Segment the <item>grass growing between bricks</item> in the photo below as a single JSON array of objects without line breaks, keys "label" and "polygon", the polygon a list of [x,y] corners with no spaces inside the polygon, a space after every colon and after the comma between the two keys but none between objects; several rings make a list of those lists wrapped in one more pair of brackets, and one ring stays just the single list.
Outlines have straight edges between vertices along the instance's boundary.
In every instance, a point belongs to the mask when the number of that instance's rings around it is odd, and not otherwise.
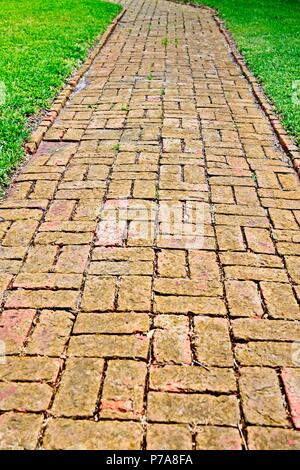
[{"label": "grass growing between bricks", "polygon": [[191,3],[204,4],[217,10],[235,39],[240,51],[244,56],[248,65],[251,70],[261,82],[266,93],[282,117],[282,121],[288,131],[295,136],[298,144],[300,144],[300,37],[299,33],[300,17],[300,0],[181,0],[182,3]]},{"label": "grass growing between bricks", "polygon": [[121,10],[121,6],[95,0],[46,0],[0,0],[0,183],[2,187],[7,183],[9,175],[21,159],[24,153],[22,145],[28,136],[34,122],[34,118],[40,110],[47,108],[52,100],[64,83],[66,78],[78,67],[97,38],[102,34],[113,19]]}]

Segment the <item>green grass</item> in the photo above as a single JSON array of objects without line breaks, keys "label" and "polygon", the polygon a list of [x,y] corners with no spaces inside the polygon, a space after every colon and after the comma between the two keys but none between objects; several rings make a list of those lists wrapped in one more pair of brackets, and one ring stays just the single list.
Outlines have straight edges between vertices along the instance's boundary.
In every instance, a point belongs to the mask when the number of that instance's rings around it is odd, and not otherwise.
[{"label": "green grass", "polygon": [[51,101],[64,84],[65,80],[78,67],[97,38],[107,27],[120,10],[121,6],[95,0],[0,0],[0,185],[5,184],[11,171],[23,157],[24,153],[22,145],[30,133],[30,117],[34,116],[42,109],[47,109]]},{"label": "green grass", "polygon": [[[282,121],[288,131],[295,136],[300,145],[300,83],[294,85],[298,90],[293,88],[293,84],[300,79],[300,0],[191,0],[183,2],[192,3],[205,4],[218,10],[219,14],[232,34],[249,67],[262,84],[266,93],[282,117]],[[297,99],[298,103],[293,103],[293,96]]]}]

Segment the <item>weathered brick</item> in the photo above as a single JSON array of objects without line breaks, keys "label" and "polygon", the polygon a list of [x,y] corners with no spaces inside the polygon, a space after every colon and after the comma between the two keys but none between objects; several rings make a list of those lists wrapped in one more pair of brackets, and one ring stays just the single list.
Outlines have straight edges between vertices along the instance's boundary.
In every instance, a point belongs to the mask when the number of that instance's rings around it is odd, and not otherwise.
[{"label": "weathered brick", "polygon": [[117,261],[115,262],[124,261],[132,262],[137,261],[154,261],[154,250],[150,248],[139,247],[135,248],[129,247],[97,247],[93,250],[92,259],[94,261]]},{"label": "weathered brick", "polygon": [[250,187],[255,185],[254,181],[250,178],[245,177],[225,176],[214,176],[210,178],[210,182],[213,186],[214,185],[243,186],[245,186]]},{"label": "weathered brick", "polygon": [[141,332],[147,332],[149,328],[149,316],[145,313],[126,312],[126,313],[119,312],[107,313],[94,313],[91,312],[87,313],[79,313],[75,320],[74,333],[113,333],[122,334]]},{"label": "weathered brick", "polygon": [[46,246],[37,245],[31,247],[29,251],[25,262],[23,266],[21,271],[27,273],[38,273],[49,272],[54,263],[55,258],[58,250],[58,247],[50,245]]},{"label": "weathered brick", "polygon": [[257,341],[255,342],[249,342],[245,344],[239,344],[235,346],[236,357],[240,364],[246,366],[252,366],[289,367],[294,367],[296,362],[293,353],[295,353],[295,349],[293,343],[283,342]]},{"label": "weathered brick", "polygon": [[300,243],[288,242],[277,242],[276,244],[277,250],[280,255],[300,255]]},{"label": "weathered brick", "polygon": [[113,275],[117,276],[130,275],[137,275],[141,274],[148,275],[152,275],[154,269],[153,262],[149,261],[131,261],[133,262],[125,261],[102,261],[98,262],[91,262],[89,269],[89,273],[95,275]]},{"label": "weathered brick", "polygon": [[233,227],[237,226],[244,227],[254,227],[269,228],[269,222],[267,217],[240,215],[232,215],[216,214],[216,225],[225,225]]},{"label": "weathered brick", "polygon": [[26,310],[4,310],[0,318],[0,339],[3,343],[5,350],[5,354],[15,354],[20,353],[23,345],[30,331],[34,318],[36,314],[36,311],[32,309]]},{"label": "weathered brick", "polygon": [[286,394],[290,409],[291,409],[291,414],[294,425],[296,429],[300,429],[300,370],[292,368],[286,368],[282,370],[281,376],[283,381]]},{"label": "weathered brick", "polygon": [[237,401],[235,397],[226,395],[216,397],[211,395],[203,394],[180,394],[161,392],[150,392],[148,398],[148,415],[150,421],[187,423],[202,424],[230,425],[234,426],[239,421],[239,414]]},{"label": "weathered brick", "polygon": [[234,205],[230,204],[216,204],[214,208],[216,213],[223,214],[235,215],[248,216],[264,216],[265,214],[264,210],[262,207],[258,206],[248,206],[237,204]]},{"label": "weathered brick", "polygon": [[1,398],[0,409],[2,411],[8,411],[13,410],[37,412],[45,410],[48,408],[52,394],[52,389],[48,385],[39,383],[5,382],[0,382],[0,394]]},{"label": "weathered brick", "polygon": [[264,188],[280,188],[279,182],[277,178],[276,179],[276,174],[272,172],[260,170],[256,170],[256,174],[258,182],[258,186]]},{"label": "weathered brick", "polygon": [[131,422],[119,422],[103,421],[97,422],[82,420],[76,421],[69,419],[54,419],[49,422],[47,427],[43,443],[43,448],[51,450],[67,449],[72,450],[115,450],[136,450],[140,449],[140,444],[142,437],[142,428],[139,423]]},{"label": "weathered brick", "polygon": [[241,368],[239,383],[243,410],[245,417],[247,423],[258,425],[288,425],[288,421],[284,406],[284,402],[280,390],[279,379],[275,371],[270,369],[258,367],[249,368]]},{"label": "weathered brick", "polygon": [[[259,201],[256,190],[255,188],[234,186],[234,190],[235,196],[238,203],[238,204],[250,206],[256,206],[260,204]],[[223,202],[222,198],[220,202]]]},{"label": "weathered brick", "polygon": [[251,281],[241,281],[233,280],[231,281],[226,281],[225,284],[226,292],[228,300],[230,313],[231,317],[262,317],[263,313],[263,309],[261,304],[261,300],[259,296],[258,289],[255,283]]},{"label": "weathered brick", "polygon": [[7,356],[4,363],[1,364],[0,371],[0,379],[3,381],[15,381],[13,380],[23,381],[27,380],[32,381],[40,381],[44,380],[48,382],[55,382],[61,365],[61,361],[55,358],[37,357],[28,357],[24,356],[20,357]]},{"label": "weathered brick", "polygon": [[115,290],[115,279],[112,277],[101,277],[91,276],[87,278],[84,288],[83,295],[81,303],[81,308],[86,311],[100,311],[113,310],[114,306]]},{"label": "weathered brick", "polygon": [[187,425],[175,424],[149,424],[147,428],[147,450],[192,450],[192,438],[191,433]]},{"label": "weathered brick", "polygon": [[7,274],[16,274],[20,269],[22,264],[21,260],[13,260],[7,259],[1,260],[0,258],[0,273]]},{"label": "weathered brick", "polygon": [[[212,201],[215,203],[221,202],[224,203],[229,203],[234,204],[234,200],[233,195],[232,188],[227,186],[212,186],[211,193],[212,191]],[[240,188],[243,189],[245,188]],[[249,189],[251,188],[246,188]]]},{"label": "weathered brick", "polygon": [[[1,219],[13,221],[21,221],[23,222],[17,225],[20,227],[25,226],[24,221],[30,222],[31,221],[36,221],[40,220],[43,214],[42,210],[38,209],[30,208],[21,208],[7,209],[2,206],[0,209],[0,215]],[[30,225],[32,227],[35,225],[34,222],[31,222]]]},{"label": "weathered brick", "polygon": [[186,255],[185,251],[181,250],[163,250],[158,253],[158,272],[160,276],[165,277],[178,278],[182,277],[186,277],[187,273],[186,266]]},{"label": "weathered brick", "polygon": [[121,181],[117,180],[119,181],[111,181],[109,188],[108,195],[108,197],[112,199],[115,198],[122,198],[129,197],[131,193],[132,181],[130,180],[126,181]]},{"label": "weathered brick", "polygon": [[6,303],[5,304],[6,308],[73,308],[75,307],[78,294],[76,291],[68,290],[60,290],[56,291],[44,290],[24,290],[20,289],[18,290],[9,292]]},{"label": "weathered brick", "polygon": [[13,222],[13,223],[7,233],[2,243],[5,246],[27,246],[32,238],[38,226],[38,222],[34,220],[17,220]]},{"label": "weathered brick", "polygon": [[293,256],[289,256],[285,258],[289,274],[294,282],[297,284],[300,284],[300,257]]},{"label": "weathered brick", "polygon": [[262,293],[265,300],[269,315],[272,318],[299,319],[300,310],[296,300],[295,299],[291,286],[288,284],[282,284],[274,282],[262,282],[261,287]]},{"label": "weathered brick", "polygon": [[88,169],[89,168],[85,165],[75,165],[75,164],[69,166],[64,173],[63,178],[63,182],[71,181],[82,181],[86,176]]},{"label": "weathered brick", "polygon": [[220,275],[219,267],[217,261],[216,254],[206,251],[197,250],[193,250],[189,252],[189,266],[192,279],[193,278],[202,279],[206,280],[213,279],[214,280],[219,279]]},{"label": "weathered brick", "polygon": [[241,450],[242,448],[241,438],[238,429],[234,428],[227,428],[215,426],[198,426],[196,429],[196,450]]},{"label": "weathered brick", "polygon": [[47,212],[45,220],[48,221],[56,221],[69,220],[71,216],[75,206],[76,201],[69,200],[63,201],[65,200],[54,200],[50,206]]},{"label": "weathered brick", "polygon": [[100,417],[119,418],[141,418],[143,410],[144,391],[146,379],[146,363],[128,360],[124,361],[111,360],[109,362],[105,378],[100,408]]},{"label": "weathered brick", "polygon": [[177,296],[162,296],[156,295],[154,299],[154,308],[156,313],[186,313],[191,312],[197,314],[204,314],[225,315],[226,313],[225,305],[223,300],[218,298],[210,297],[199,297]]},{"label": "weathered brick", "polygon": [[146,182],[142,180],[141,181],[137,180],[134,183],[133,193],[133,197],[136,198],[146,199],[144,198],[154,199],[156,196],[156,186],[155,181],[149,181],[149,180]]},{"label": "weathered brick", "polygon": [[85,245],[91,243],[93,238],[93,233],[89,232],[82,233],[58,231],[51,231],[47,232],[39,232],[34,240],[38,244],[46,245],[50,244],[65,245]]},{"label": "weathered brick", "polygon": [[26,198],[26,197],[32,186],[32,182],[28,181],[30,182],[25,181],[27,182],[20,182],[15,184],[13,188],[11,188],[10,197],[17,200],[19,199]]},{"label": "weathered brick", "polygon": [[49,199],[53,198],[57,185],[57,181],[45,181],[40,180],[42,181],[36,181],[33,191],[31,192],[29,197],[33,200],[40,199]]},{"label": "weathered brick", "polygon": [[2,414],[0,417],[0,450],[34,450],[37,444],[39,434],[43,421],[43,415],[8,412]]},{"label": "weathered brick", "polygon": [[100,359],[88,358],[69,358],[66,364],[66,368],[62,376],[58,391],[55,396],[55,399],[51,411],[55,416],[92,416],[96,408],[96,404],[101,380],[101,376],[103,369],[104,361]]},{"label": "weathered brick", "polygon": [[284,190],[297,190],[299,186],[299,183],[295,174],[278,174],[278,178]]},{"label": "weathered brick", "polygon": [[8,273],[0,273],[0,301],[2,302],[4,292],[7,289],[13,278],[13,275]]},{"label": "weathered brick", "polygon": [[121,283],[119,290],[118,305],[118,310],[123,311],[137,310],[140,311],[150,311],[151,307],[151,285],[152,281],[151,277],[145,276],[129,276],[127,277],[123,277]]},{"label": "weathered brick", "polygon": [[299,205],[299,200],[287,199],[286,200],[283,196],[282,199],[275,199],[272,197],[265,197],[267,198],[261,197],[261,204],[262,206],[267,208],[271,207],[282,209],[299,210],[300,204]]},{"label": "weathered brick", "polygon": [[248,428],[248,442],[250,450],[300,450],[300,439],[299,432],[294,430],[272,427],[260,427],[252,426]]},{"label": "weathered brick", "polygon": [[269,231],[265,229],[245,227],[245,234],[247,241],[248,247],[253,251],[257,253],[271,253],[271,254],[275,253],[275,250]]},{"label": "weathered brick", "polygon": [[96,181],[104,180],[108,177],[109,169],[110,167],[107,165],[90,165],[87,176],[88,181],[89,180],[98,180]]},{"label": "weathered brick", "polygon": [[79,357],[109,357],[146,358],[148,353],[148,341],[147,337],[140,334],[135,334],[131,335],[84,335],[72,336],[68,350],[68,356]]},{"label": "weathered brick", "polygon": [[26,253],[26,248],[24,247],[9,247],[1,246],[0,251],[0,259],[5,260],[5,259],[10,260],[22,260]]},{"label": "weathered brick", "polygon": [[246,266],[225,266],[225,274],[227,279],[251,280],[260,281],[272,281],[287,282],[288,280],[287,276],[284,270],[278,269],[258,267]]},{"label": "weathered brick", "polygon": [[153,350],[154,356],[154,360],[160,363],[177,363],[190,364],[192,359],[191,343],[189,335],[189,320],[187,316],[171,315],[160,315],[155,317],[154,324],[155,329]]},{"label": "weathered brick", "polygon": [[209,367],[209,370],[202,367],[196,366],[164,365],[166,366],[152,366],[150,370],[150,389],[165,392],[203,392],[232,393],[236,391],[236,383],[233,369],[215,367]]},{"label": "weathered brick", "polygon": [[[278,256],[252,253],[248,252],[244,253],[234,252],[220,253],[220,258],[223,265],[228,266],[235,266],[256,267],[265,268],[263,267],[276,268],[282,268],[283,264],[281,258]],[[281,272],[271,270],[274,275],[280,276]]]},{"label": "weathered brick", "polygon": [[40,315],[37,323],[30,337],[25,351],[29,354],[36,354],[44,356],[52,356],[59,357],[63,352],[65,346],[70,334],[73,322],[73,317],[69,312],[59,311],[51,311],[45,310]]},{"label": "weathered brick", "polygon": [[292,247],[293,245],[294,244],[299,243],[300,240],[299,231],[295,230],[277,229],[272,229],[272,235],[276,243],[277,242],[291,242],[287,244]]},{"label": "weathered brick", "polygon": [[299,227],[292,212],[292,211],[270,208],[269,211],[270,216],[274,226],[274,228],[279,229],[296,229],[296,231]]},{"label": "weathered brick", "polygon": [[55,267],[55,271],[66,274],[69,273],[83,273],[85,269],[89,255],[90,247],[89,245],[68,245],[63,247],[61,252],[59,256]]},{"label": "weathered brick", "polygon": [[245,247],[242,234],[240,227],[221,225],[217,225],[216,228],[217,238],[219,249],[221,250],[244,251]]},{"label": "weathered brick", "polygon": [[95,222],[83,221],[49,221],[41,224],[39,228],[39,232],[67,232],[72,234],[74,232],[82,233],[89,232],[93,232],[95,229]]},{"label": "weathered brick", "polygon": [[213,280],[201,278],[197,279],[181,278],[158,278],[154,280],[154,285],[153,289],[155,293],[183,296],[189,296],[192,292],[194,296],[205,296],[209,297],[220,296],[223,294],[223,286],[219,280]]},{"label": "weathered brick", "polygon": [[300,341],[300,321],[289,321],[279,320],[273,321],[269,319],[248,319],[236,319],[231,322],[234,337],[239,340],[253,340],[296,341]]},{"label": "weathered brick", "polygon": [[20,273],[16,278],[12,285],[15,287],[19,287],[31,289],[37,288],[64,289],[71,289],[75,288],[79,289],[81,284],[82,278],[80,275],[74,274],[68,274],[46,273]]},{"label": "weathered brick", "polygon": [[203,317],[197,317],[195,320],[195,341],[196,355],[199,362],[208,365],[233,367],[233,358],[229,333],[229,325],[226,319]]},{"label": "weathered brick", "polygon": [[73,220],[96,220],[99,214],[101,205],[102,205],[98,199],[88,199],[82,198],[84,199],[80,199],[76,207],[75,212],[73,216]]}]

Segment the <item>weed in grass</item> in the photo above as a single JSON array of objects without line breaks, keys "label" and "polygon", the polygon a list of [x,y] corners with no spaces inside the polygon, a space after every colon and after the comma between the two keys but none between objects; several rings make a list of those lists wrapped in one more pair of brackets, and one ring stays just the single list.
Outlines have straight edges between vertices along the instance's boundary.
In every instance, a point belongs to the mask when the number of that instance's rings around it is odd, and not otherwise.
[{"label": "weed in grass", "polygon": [[113,146],[113,150],[117,151],[116,152],[120,151],[120,144],[118,144],[120,143],[116,144]]},{"label": "weed in grass", "polygon": [[147,80],[151,81],[153,78],[152,72],[150,72],[147,76]]},{"label": "weed in grass", "polygon": [[257,175],[255,171],[252,171],[251,176],[251,177],[256,184],[258,180],[257,179]]},{"label": "weed in grass", "polygon": [[164,47],[167,47],[170,42],[171,41],[167,38],[169,37],[164,37],[166,38],[163,38],[161,42]]}]

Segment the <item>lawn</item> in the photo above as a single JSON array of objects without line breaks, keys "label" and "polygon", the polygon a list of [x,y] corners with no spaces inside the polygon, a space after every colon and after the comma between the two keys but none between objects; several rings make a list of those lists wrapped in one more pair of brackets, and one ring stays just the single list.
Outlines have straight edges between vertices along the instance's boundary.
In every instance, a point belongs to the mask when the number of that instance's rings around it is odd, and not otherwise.
[{"label": "lawn", "polygon": [[219,14],[232,34],[249,67],[262,84],[266,93],[281,115],[283,123],[289,132],[295,136],[300,145],[300,0],[191,0],[187,1],[182,0],[186,3],[192,3],[205,4],[218,10]]},{"label": "lawn", "polygon": [[29,119],[43,109],[47,109],[51,101],[62,87],[66,79],[78,67],[97,38],[107,27],[120,10],[121,6],[95,0],[0,0],[0,185],[4,186],[12,170],[22,158],[24,154],[22,146],[30,131]]}]

